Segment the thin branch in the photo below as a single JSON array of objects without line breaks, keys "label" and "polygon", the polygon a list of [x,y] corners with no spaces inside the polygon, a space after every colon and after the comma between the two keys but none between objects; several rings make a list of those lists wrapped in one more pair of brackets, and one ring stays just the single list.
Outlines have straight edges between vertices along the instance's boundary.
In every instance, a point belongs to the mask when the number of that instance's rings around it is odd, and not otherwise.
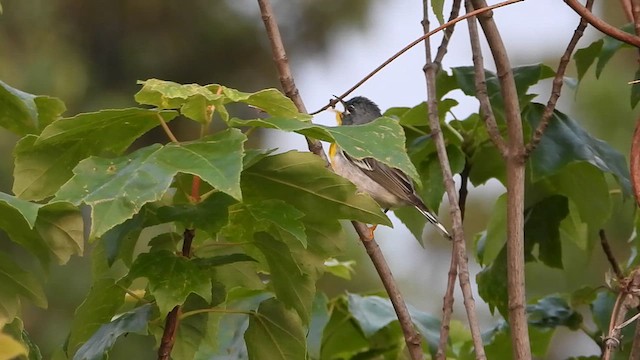
[{"label": "thin branch", "polygon": [[[462,216],[443,136],[441,131],[438,111],[436,89],[436,70],[432,61],[429,39],[425,39],[425,52],[426,64],[424,68],[427,91],[428,119],[437,153],[449,202],[453,225],[453,237],[456,261],[459,269],[458,273],[460,286],[463,294],[464,304],[476,354],[476,359],[486,359],[481,333],[475,307],[475,303],[471,287],[462,220]],[[423,1],[423,29],[425,33],[429,33],[428,6],[428,0]],[[443,326],[446,325],[443,320]]]},{"label": "thin branch", "polygon": [[612,251],[607,238],[604,230],[600,228],[599,232],[599,236],[601,241],[601,246],[619,282],[624,279],[624,275],[617,260],[616,259]]},{"label": "thin branch", "polygon": [[640,47],[640,37],[629,34],[614,27],[595,16],[592,12],[582,5],[576,0],[563,0],[570,7],[579,15],[586,20],[593,26],[605,34],[618,40],[637,47]]},{"label": "thin branch", "polygon": [[[634,334],[634,336],[630,353],[629,359],[635,360],[640,359],[640,322],[636,322],[636,326]],[[636,316],[640,315],[640,313],[637,313]]]},{"label": "thin branch", "polygon": [[312,115],[319,113],[331,107],[335,107],[339,100],[344,98],[368,80],[385,67],[410,49],[436,33],[470,17],[501,7],[515,3],[520,2],[525,0],[509,0],[490,6],[485,6],[484,8],[480,8],[448,22],[425,34],[412,42],[396,53],[367,75],[361,80],[349,89],[339,96],[330,100],[329,103],[317,111],[310,113]]},{"label": "thin branch", "polygon": [[165,323],[165,327],[161,341],[158,351],[158,360],[169,360],[171,357],[171,352],[176,339],[176,335],[178,327],[181,310],[180,309],[180,305],[176,305],[167,316]]},{"label": "thin branch", "polygon": [[631,145],[630,154],[630,173],[633,192],[637,205],[640,206],[640,119],[638,119],[636,123]]},{"label": "thin branch", "polygon": [[[443,37],[437,51],[433,61],[434,65],[438,67],[436,68],[440,70],[442,61],[447,52],[448,45],[455,29],[455,25],[446,28],[443,34]],[[454,0],[452,6],[449,18],[449,21],[452,21],[458,17],[461,4],[462,0]]]},{"label": "thin branch", "polygon": [[[552,85],[551,95],[543,112],[542,116],[530,142],[527,144],[525,157],[528,157],[533,152],[540,142],[549,123],[556,106],[557,101],[560,96],[562,87],[564,83],[563,79],[567,66],[571,59],[571,56],[579,40],[583,35],[585,29],[588,23],[584,18],[581,18],[579,23],[565,51],[560,60]],[[586,7],[590,12],[594,2],[594,0],[587,0]]]},{"label": "thin branch", "polygon": [[[517,91],[513,74],[507,51],[491,12],[487,12],[477,17],[481,25],[493,57],[496,66],[500,87],[501,95],[504,102],[505,117],[507,125],[507,155],[506,159],[507,191],[507,272],[508,304],[509,314],[508,318],[514,359],[531,359],[531,351],[526,313],[525,279],[524,264],[524,208],[525,172],[523,128]],[[481,8],[486,6],[486,2],[482,0],[470,0],[475,8]]]},{"label": "thin branch", "polygon": [[[447,280],[447,285],[443,301],[443,311],[438,348],[435,358],[438,360],[445,360],[450,326],[450,322],[452,317],[454,301],[454,290],[456,282],[458,265],[457,256],[458,251],[456,242],[454,242],[451,257]],[[461,183],[459,191],[459,204],[462,222],[464,221],[467,195],[468,191],[467,186],[470,169],[470,165],[467,161],[463,170],[460,174],[461,179]]]},{"label": "thin branch", "polygon": [[157,116],[161,125],[161,126],[166,134],[172,143],[179,144],[179,142],[175,136],[170,129],[165,121],[159,113],[157,113]]},{"label": "thin branch", "polygon": [[622,283],[619,294],[613,307],[607,336],[603,338],[604,345],[602,359],[607,360],[611,359],[614,350],[620,347],[621,341],[621,330],[631,322],[633,318],[625,321],[626,316],[629,310],[637,307],[640,303],[638,297],[638,292],[640,288],[640,272],[636,268]]},{"label": "thin branch", "polygon": [[633,21],[634,17],[632,9],[631,0],[620,0],[620,4],[626,17],[627,21]]},{"label": "thin branch", "polygon": [[[470,21],[467,22],[468,26],[472,53],[472,60],[474,65],[476,96],[479,102],[481,115],[485,124],[486,129],[490,139],[499,152],[503,157],[507,157],[507,146],[504,139],[499,130],[488,95],[484,67],[484,61],[480,44],[479,36],[476,21],[476,17],[472,17]],[[466,0],[465,4],[467,12],[473,11],[473,6],[470,1]]]},{"label": "thin branch", "polygon": [[634,25],[634,28],[636,36],[640,36],[640,0],[627,0],[627,3],[630,2],[630,8],[632,17],[628,20],[633,21]]},{"label": "thin branch", "polygon": [[[365,224],[357,222],[351,222],[374,265],[387,292],[398,317],[410,355],[412,360],[418,360],[423,358],[421,346],[421,338],[416,331],[411,320],[408,309],[381,251],[378,245]],[[282,85],[286,95],[290,97],[300,112],[306,112],[306,109],[293,80],[276,20],[269,0],[258,0],[264,24],[269,38]],[[319,156],[329,165],[327,158],[321,146],[317,148],[311,140],[307,139],[308,146],[311,151]]]},{"label": "thin branch", "polygon": [[[292,100],[301,113],[307,113],[307,111],[298,89],[294,82],[294,78],[290,69],[288,59],[277,22],[271,4],[269,0],[258,0],[262,18],[270,43],[274,61],[279,75],[280,83],[286,96]],[[328,164],[328,160],[320,141],[305,136],[308,147],[311,152],[319,156]]]}]

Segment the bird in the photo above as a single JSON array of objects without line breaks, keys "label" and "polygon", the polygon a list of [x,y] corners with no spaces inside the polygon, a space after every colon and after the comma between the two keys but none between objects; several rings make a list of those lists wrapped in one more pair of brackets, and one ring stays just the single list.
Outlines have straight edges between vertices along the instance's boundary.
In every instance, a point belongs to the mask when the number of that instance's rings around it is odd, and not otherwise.
[{"label": "bird", "polygon": [[[403,171],[389,166],[373,158],[356,159],[342,150],[336,143],[331,143],[329,150],[329,156],[331,165],[335,173],[349,180],[356,185],[358,191],[369,194],[383,209],[385,213],[390,209],[405,206],[414,206],[445,238],[452,239],[451,235],[432,212],[428,208],[417,193],[413,182]],[[352,126],[366,124],[382,116],[380,109],[374,102],[365,97],[357,96],[347,101],[339,100],[345,108],[343,112],[337,112],[338,126]],[[372,234],[375,226],[370,229]]]}]

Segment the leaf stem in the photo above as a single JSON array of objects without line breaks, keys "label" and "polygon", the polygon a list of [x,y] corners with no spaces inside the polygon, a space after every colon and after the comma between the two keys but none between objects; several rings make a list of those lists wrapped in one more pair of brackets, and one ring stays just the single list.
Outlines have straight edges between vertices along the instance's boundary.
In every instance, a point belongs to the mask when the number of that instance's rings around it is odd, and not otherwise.
[{"label": "leaf stem", "polygon": [[159,113],[157,113],[157,116],[162,127],[168,137],[171,141],[172,142],[176,144],[179,144],[179,142],[175,136],[170,129],[165,121]]}]

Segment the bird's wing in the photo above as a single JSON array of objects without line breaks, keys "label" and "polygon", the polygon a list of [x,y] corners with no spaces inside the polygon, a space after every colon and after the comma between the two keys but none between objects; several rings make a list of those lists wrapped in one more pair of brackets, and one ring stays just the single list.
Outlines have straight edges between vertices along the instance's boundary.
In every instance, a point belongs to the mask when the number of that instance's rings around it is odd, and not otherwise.
[{"label": "bird's wing", "polygon": [[377,183],[382,185],[390,192],[398,197],[406,200],[410,203],[414,203],[413,199],[416,197],[415,188],[410,178],[400,170],[388,166],[372,158],[356,159],[343,152],[345,157],[351,161],[355,165],[365,174]]}]

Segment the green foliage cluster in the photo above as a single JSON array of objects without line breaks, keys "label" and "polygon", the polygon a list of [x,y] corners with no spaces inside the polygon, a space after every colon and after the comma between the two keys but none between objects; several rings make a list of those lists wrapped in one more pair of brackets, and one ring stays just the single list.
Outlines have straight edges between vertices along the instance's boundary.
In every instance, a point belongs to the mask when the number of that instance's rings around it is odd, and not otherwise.
[{"label": "green foliage cluster", "polygon": [[[407,173],[418,182],[429,207],[438,208],[444,190],[433,143],[429,140],[425,104],[386,110],[385,116],[369,124],[350,127],[331,127],[311,124],[309,116],[298,112],[292,102],[274,88],[247,93],[219,85],[185,85],[153,79],[142,82],[134,100],[145,107],[104,110],[62,118],[65,106],[59,99],[28,94],[0,82],[0,126],[22,137],[15,147],[14,194],[0,194],[0,229],[38,260],[44,270],[84,253],[85,232],[90,242],[93,286],[76,311],[68,338],[53,358],[102,359],[119,337],[131,332],[148,335],[160,342],[167,314],[180,305],[180,322],[172,355],[176,359],[207,358],[291,359],[402,358],[405,344],[389,300],[376,295],[348,294],[329,299],[315,285],[325,273],[349,278],[350,262],[341,258],[344,242],[340,220],[390,225],[389,220],[370,197],[356,192],[353,184],[331,172],[320,158],[307,152],[244,148],[253,128],[267,127],[337,144],[355,158],[372,157]],[[562,248],[570,243],[587,257],[593,249],[597,233],[612,214],[612,197],[630,195],[629,176],[624,156],[583,129],[578,122],[557,110],[539,147],[528,162],[525,236],[527,261],[563,269]],[[573,293],[551,294],[531,301],[528,311],[533,353],[543,358],[557,327],[584,331],[597,342],[607,325],[615,297],[608,289],[581,289]],[[47,307],[41,279],[21,267],[8,254],[0,253],[0,321],[5,325],[0,337],[0,358],[21,354],[30,359],[40,359],[38,347],[31,342],[20,317],[21,300]],[[490,178],[505,183],[505,170],[478,114],[442,124],[452,168],[457,174],[467,167],[472,185],[485,184]],[[475,237],[476,256],[483,269],[477,279],[480,296],[503,316],[507,316],[505,229],[505,195],[498,198],[486,230]],[[545,65],[514,68],[528,138],[538,122],[544,105],[534,102],[530,87],[555,74]],[[148,131],[174,121],[195,121],[203,127],[198,140],[151,145],[127,152],[135,140]],[[458,102],[445,96],[455,89],[475,96],[473,68],[463,66],[438,75],[441,120]],[[425,353],[434,354],[439,334],[439,319],[410,307],[415,326],[424,338]],[[472,342],[463,325],[454,321],[447,356],[459,359],[473,359]],[[484,335],[489,359],[511,351],[507,325],[502,321]],[[506,127],[496,73],[486,71],[488,92],[500,129]],[[420,240],[425,220],[415,210],[404,209],[395,213]],[[263,118],[241,119],[231,116],[226,107],[239,102],[264,111]],[[578,310],[589,306],[597,328],[589,329]],[[209,135],[212,119],[219,120],[224,129]],[[183,242],[192,241],[190,256],[182,256]]]}]

